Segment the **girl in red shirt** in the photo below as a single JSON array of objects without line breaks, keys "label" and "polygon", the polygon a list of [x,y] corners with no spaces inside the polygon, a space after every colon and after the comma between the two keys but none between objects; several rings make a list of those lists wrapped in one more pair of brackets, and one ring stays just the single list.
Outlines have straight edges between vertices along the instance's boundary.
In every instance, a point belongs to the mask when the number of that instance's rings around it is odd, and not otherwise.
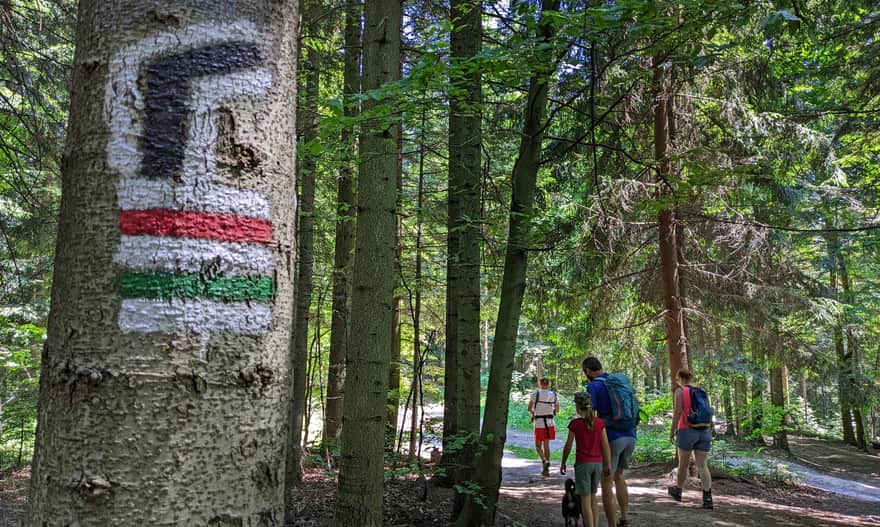
[{"label": "girl in red shirt", "polygon": [[575,476],[575,491],[579,496],[584,527],[597,527],[598,520],[597,490],[602,477],[610,475],[610,448],[604,423],[593,411],[590,393],[580,392],[574,396],[578,417],[571,420],[568,426],[568,437],[563,452],[560,470],[562,474],[566,474],[566,462],[573,443],[576,439]]}]

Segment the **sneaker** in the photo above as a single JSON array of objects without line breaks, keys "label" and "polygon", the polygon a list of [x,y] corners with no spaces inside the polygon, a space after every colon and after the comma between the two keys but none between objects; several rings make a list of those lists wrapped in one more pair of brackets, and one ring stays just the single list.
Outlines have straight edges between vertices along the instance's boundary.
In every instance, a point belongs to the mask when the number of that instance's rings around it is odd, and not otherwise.
[{"label": "sneaker", "polygon": [[676,486],[672,486],[668,487],[668,494],[675,500],[680,502],[682,499],[682,489]]},{"label": "sneaker", "polygon": [[702,508],[707,509],[714,509],[712,494],[711,490],[708,491],[703,491],[703,497]]},{"label": "sneaker", "polygon": [[548,462],[544,462],[543,465],[542,475],[545,476],[550,476],[550,463]]}]

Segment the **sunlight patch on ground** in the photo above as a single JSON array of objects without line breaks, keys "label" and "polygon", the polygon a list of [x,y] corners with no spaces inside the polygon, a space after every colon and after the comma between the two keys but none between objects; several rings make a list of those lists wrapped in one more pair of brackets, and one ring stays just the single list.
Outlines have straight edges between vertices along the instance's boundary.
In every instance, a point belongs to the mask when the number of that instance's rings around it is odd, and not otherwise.
[{"label": "sunlight patch on ground", "polygon": [[829,525],[878,525],[879,516],[855,516],[842,514],[838,512],[828,512],[815,508],[776,504],[750,498],[735,496],[723,496],[715,495],[716,507],[752,509],[761,509],[766,510],[768,515],[781,520],[777,515],[781,514],[821,519]]}]

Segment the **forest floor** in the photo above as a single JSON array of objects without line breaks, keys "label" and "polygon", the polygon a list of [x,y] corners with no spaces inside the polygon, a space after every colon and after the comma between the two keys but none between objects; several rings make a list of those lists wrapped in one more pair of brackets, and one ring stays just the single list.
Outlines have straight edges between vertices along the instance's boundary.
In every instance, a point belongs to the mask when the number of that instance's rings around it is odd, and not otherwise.
[{"label": "forest floor", "polygon": [[[633,526],[656,526],[669,525],[730,527],[773,526],[880,526],[880,502],[872,496],[854,497],[823,491],[803,483],[771,487],[755,479],[716,477],[714,485],[715,510],[701,510],[698,479],[689,480],[682,504],[675,502],[665,493],[672,480],[672,466],[667,464],[640,464],[627,472],[630,496],[630,519]],[[554,463],[550,477],[541,477],[539,461],[517,458],[507,450],[503,462],[503,478],[496,525],[506,527],[552,527],[565,525],[560,514],[560,502],[565,477],[558,473],[558,464]],[[385,526],[448,526],[453,493],[412,475],[397,475],[387,482],[385,494]],[[848,480],[850,488],[877,489],[880,485],[880,456],[861,452],[846,446],[810,438],[792,437],[793,457],[817,472],[832,478],[833,486]],[[319,466],[312,465],[306,469],[303,483],[289,504],[295,512],[293,526],[316,527],[331,525],[335,492],[335,478]],[[29,471],[25,469],[0,474],[0,527],[16,527],[20,525],[25,502]],[[508,444],[527,447],[531,446],[531,433],[509,431]],[[553,449],[562,448],[562,440],[553,442]],[[604,515],[599,525],[605,526]]]}]

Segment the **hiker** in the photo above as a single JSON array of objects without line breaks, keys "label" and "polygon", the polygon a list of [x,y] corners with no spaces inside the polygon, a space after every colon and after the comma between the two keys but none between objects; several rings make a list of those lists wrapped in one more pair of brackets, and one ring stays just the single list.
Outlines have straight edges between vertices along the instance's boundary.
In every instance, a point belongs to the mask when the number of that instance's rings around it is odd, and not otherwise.
[{"label": "hiker", "polygon": [[528,408],[534,428],[535,448],[542,461],[542,475],[550,476],[550,441],[555,439],[555,424],[553,418],[559,410],[558,396],[555,392],[549,389],[550,385],[549,379],[542,377],[539,381],[540,389],[531,395]]},{"label": "hiker", "polygon": [[582,519],[584,527],[598,527],[599,520],[598,516],[597,493],[600,480],[611,475],[610,461],[611,452],[604,422],[594,414],[590,395],[585,392],[577,392],[574,397],[575,404],[578,417],[573,418],[568,425],[568,437],[563,451],[560,472],[563,476],[566,472],[566,464],[573,442],[576,441],[575,467],[575,492],[580,498]]},{"label": "hiker", "polygon": [[[593,406],[599,416],[604,421],[610,446],[610,473],[603,478],[601,483],[603,508],[609,526],[625,527],[629,525],[628,514],[628,489],[623,470],[629,468],[636,441],[636,426],[638,422],[638,407],[631,384],[624,374],[614,373],[615,380],[619,379],[627,385],[629,400],[616,402],[620,405],[633,408],[629,413],[630,420],[623,422],[615,422],[611,396],[606,382],[610,382],[610,375],[605,373],[598,358],[591,356],[583,360],[582,368],[589,381],[587,389],[591,396]],[[615,503],[615,493],[617,505],[620,511],[617,519]],[[620,406],[616,409],[620,413]]]},{"label": "hiker", "polygon": [[680,369],[674,381],[680,386],[675,389],[672,426],[670,437],[677,446],[678,466],[676,480],[676,485],[668,488],[668,493],[677,501],[681,501],[683,486],[688,474],[688,466],[693,453],[700,479],[703,498],[702,508],[713,509],[712,482],[707,460],[712,440],[712,415],[714,411],[709,405],[708,398],[702,388],[691,386],[692,374],[688,369]]}]

